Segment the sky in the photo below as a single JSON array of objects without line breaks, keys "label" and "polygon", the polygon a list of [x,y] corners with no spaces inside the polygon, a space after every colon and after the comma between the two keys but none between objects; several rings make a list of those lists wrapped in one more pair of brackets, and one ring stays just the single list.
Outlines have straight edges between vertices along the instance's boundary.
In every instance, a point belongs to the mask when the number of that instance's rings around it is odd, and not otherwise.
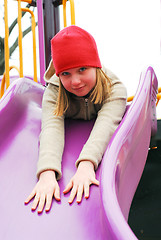
[{"label": "sky", "polygon": [[[100,57],[103,64],[117,75],[125,85],[129,96],[134,95],[137,89],[141,72],[149,66],[153,67],[158,78],[159,86],[161,86],[161,49],[160,45],[161,33],[161,11],[160,0],[99,0],[74,0],[75,6],[76,25],[80,26],[91,33],[95,39],[97,44]],[[32,35],[28,34],[23,40],[24,52],[23,50],[24,62],[24,74],[28,75],[32,75],[33,71],[32,62],[32,53],[31,49],[32,43]],[[8,0],[9,6],[9,22],[11,22],[16,15],[17,3],[11,0]],[[9,63],[18,65],[18,48],[13,55]],[[70,3],[67,1],[67,24],[70,25]],[[63,27],[63,11],[61,6],[60,8],[60,20],[61,30]],[[23,23],[23,28],[25,28],[28,23],[27,16]],[[9,41],[10,45],[12,44],[13,38],[12,36]],[[0,27],[0,35],[3,35],[3,31]],[[0,13],[2,16],[2,10],[0,7]],[[159,104],[157,108],[161,108],[161,104]],[[18,33],[14,31],[14,36]],[[37,50],[37,57],[38,55],[38,48]],[[158,113],[159,118],[161,114]]]},{"label": "sky", "polygon": [[98,5],[98,0],[82,0],[80,1],[75,1],[76,23],[79,26],[84,28],[88,31],[90,31],[95,38],[97,43],[101,59],[105,66],[113,71],[126,85],[130,96],[134,94],[137,88],[141,71],[147,66],[151,65],[156,72],[159,79],[161,66],[160,35],[161,31],[160,20],[160,0],[137,0],[133,1],[127,0],[100,0]]}]

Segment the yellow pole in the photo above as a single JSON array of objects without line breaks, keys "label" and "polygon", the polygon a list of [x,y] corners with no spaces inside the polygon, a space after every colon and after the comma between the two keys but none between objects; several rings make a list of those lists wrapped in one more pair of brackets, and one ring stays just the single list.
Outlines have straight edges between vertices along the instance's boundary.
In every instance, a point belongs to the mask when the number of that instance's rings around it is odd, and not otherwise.
[{"label": "yellow pole", "polygon": [[29,12],[31,14],[32,24],[33,41],[33,57],[34,73],[34,81],[37,82],[37,68],[36,53],[36,41],[35,26],[36,26],[34,14],[30,9],[26,8],[21,8],[22,11]]},{"label": "yellow pole", "polygon": [[160,91],[157,95],[157,98],[156,107],[161,99],[161,95]]},{"label": "yellow pole", "polygon": [[2,97],[4,93],[5,83],[5,74],[4,72],[3,77],[1,82],[1,86],[0,99]]},{"label": "yellow pole", "polygon": [[66,12],[66,1],[68,0],[63,0],[63,13],[64,27],[68,26],[67,25]]},{"label": "yellow pole", "polygon": [[30,4],[32,3],[32,0],[21,0],[21,2],[26,2]]},{"label": "yellow pole", "polygon": [[6,82],[6,88],[8,88],[10,84],[9,73],[9,49],[8,40],[9,36],[8,21],[8,11],[7,0],[4,0],[4,12],[5,28],[5,74],[6,78],[5,76]]},{"label": "yellow pole", "polygon": [[129,102],[133,100],[134,96],[131,96],[127,98],[127,102]]},{"label": "yellow pole", "polygon": [[18,22],[19,34],[18,38],[19,50],[19,65],[20,73],[20,77],[23,77],[23,62],[22,47],[22,34],[21,19],[22,15],[21,10],[21,0],[18,0]]},{"label": "yellow pole", "polygon": [[[71,18],[71,25],[75,25],[75,11],[74,4],[74,0],[70,0],[70,4]],[[63,12],[64,26],[65,28],[67,25],[66,10],[66,4],[67,0],[63,0]]]},{"label": "yellow pole", "polygon": [[[1,83],[1,89],[0,94],[0,98],[3,96],[4,92],[5,85],[6,79],[6,75],[4,72],[3,77]],[[18,72],[20,75],[19,70],[16,66],[10,66],[8,72],[9,74],[9,71],[13,69],[14,67]]]},{"label": "yellow pole", "polygon": [[161,91],[161,87],[158,88],[158,93],[160,93]]},{"label": "yellow pole", "polygon": [[70,4],[71,14],[71,25],[75,25],[75,11],[74,4],[74,0],[70,0]]}]

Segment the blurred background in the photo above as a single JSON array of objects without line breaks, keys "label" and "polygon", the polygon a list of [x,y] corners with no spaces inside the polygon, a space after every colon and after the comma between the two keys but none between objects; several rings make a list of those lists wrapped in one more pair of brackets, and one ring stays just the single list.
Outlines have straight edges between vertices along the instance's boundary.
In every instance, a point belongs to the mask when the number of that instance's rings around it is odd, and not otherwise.
[{"label": "blurred background", "polygon": [[[138,85],[141,72],[148,66],[152,66],[154,69],[158,78],[159,86],[161,86],[161,50],[160,46],[161,30],[161,15],[160,0],[134,0],[136,1],[122,0],[74,0],[75,8],[76,24],[90,32],[94,37],[97,43],[98,48],[101,60],[103,64],[117,75],[125,85],[127,88],[128,96],[134,95]],[[32,35],[30,31],[23,38],[24,75],[33,75]],[[17,17],[17,2],[12,0],[8,0],[8,6],[9,24],[10,26]],[[4,23],[3,21],[4,15],[3,0],[0,3],[0,39],[4,38]],[[19,66],[19,49],[16,47],[11,56],[10,61],[10,65],[15,65]],[[10,48],[14,44],[19,33],[16,25],[9,38],[9,42]],[[30,27],[31,23],[30,15],[26,13],[22,20],[22,30]],[[70,3],[67,1],[67,25],[70,25]],[[62,6],[59,7],[60,17],[60,27],[63,28],[63,11]],[[161,104],[158,104],[157,110],[158,118],[161,116]],[[38,43],[38,34],[37,37],[37,58],[39,58]],[[33,8],[37,19],[37,11],[33,6]],[[12,70],[10,75],[15,74],[16,70]],[[38,65],[38,77],[39,75],[39,61],[37,61]],[[26,7],[26,3],[22,3],[22,7]]]}]

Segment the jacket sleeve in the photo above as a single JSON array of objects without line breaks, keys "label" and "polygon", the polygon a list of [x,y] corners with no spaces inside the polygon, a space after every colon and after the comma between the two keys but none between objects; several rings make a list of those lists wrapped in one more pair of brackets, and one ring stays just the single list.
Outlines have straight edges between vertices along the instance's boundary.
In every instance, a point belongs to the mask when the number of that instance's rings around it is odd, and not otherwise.
[{"label": "jacket sleeve", "polygon": [[116,78],[112,81],[111,94],[109,98],[105,101],[102,107],[98,113],[94,126],[88,139],[81,152],[77,161],[76,162],[76,167],[78,167],[79,162],[85,160],[90,160],[94,165],[96,170],[98,166],[98,165],[102,159],[102,157],[113,134],[121,121],[125,111],[126,107],[126,103],[127,95],[126,90],[124,86],[115,76],[110,73],[110,78]]},{"label": "jacket sleeve", "polygon": [[61,163],[64,146],[64,117],[58,117],[54,115],[54,111],[56,107],[56,103],[58,92],[58,87],[54,86],[54,85],[49,83],[49,84],[45,91],[43,96],[42,107],[42,124],[40,136],[39,158],[37,166],[37,177],[39,178],[40,173],[46,170],[54,170],[57,174],[57,179],[60,179],[62,174],[61,171]]}]

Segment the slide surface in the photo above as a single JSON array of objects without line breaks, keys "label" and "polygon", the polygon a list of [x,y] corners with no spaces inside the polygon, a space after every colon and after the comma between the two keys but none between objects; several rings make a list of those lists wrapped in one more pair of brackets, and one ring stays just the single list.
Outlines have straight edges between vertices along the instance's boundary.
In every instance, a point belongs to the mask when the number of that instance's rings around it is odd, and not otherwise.
[{"label": "slide surface", "polygon": [[65,124],[65,147],[63,157],[62,166],[63,178],[59,181],[61,192],[61,202],[57,202],[53,199],[52,208],[49,213],[38,214],[31,211],[31,204],[24,206],[24,201],[34,186],[37,180],[35,175],[38,156],[38,139],[40,131],[41,119],[41,104],[44,87],[28,79],[18,79],[13,82],[3,97],[0,102],[0,186],[1,192],[0,209],[1,213],[0,222],[1,226],[0,239],[7,240],[50,239],[59,239],[82,240],[86,239],[99,240],[109,239],[110,240],[129,240],[137,239],[127,223],[128,214],[131,202],[141,176],[145,164],[151,133],[151,129],[156,132],[155,105],[155,101],[157,85],[157,80],[152,68],[148,68],[142,75],[136,95],[123,120],[112,138],[99,168],[96,173],[97,177],[100,181],[100,187],[95,186],[91,186],[89,199],[83,199],[81,204],[74,203],[70,205],[68,203],[69,194],[64,196],[62,192],[68,182],[75,172],[75,161],[88,137],[95,121],[81,121],[67,120]]}]

